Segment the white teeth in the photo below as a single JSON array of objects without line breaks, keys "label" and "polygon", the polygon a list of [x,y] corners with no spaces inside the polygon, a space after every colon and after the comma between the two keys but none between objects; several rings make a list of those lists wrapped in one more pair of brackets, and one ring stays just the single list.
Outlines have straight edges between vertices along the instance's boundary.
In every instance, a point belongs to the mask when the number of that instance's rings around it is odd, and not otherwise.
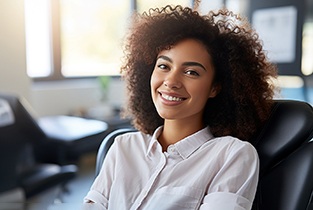
[{"label": "white teeth", "polygon": [[166,100],[173,101],[181,101],[184,99],[176,97],[167,95],[166,94],[162,94],[162,97],[166,99]]}]

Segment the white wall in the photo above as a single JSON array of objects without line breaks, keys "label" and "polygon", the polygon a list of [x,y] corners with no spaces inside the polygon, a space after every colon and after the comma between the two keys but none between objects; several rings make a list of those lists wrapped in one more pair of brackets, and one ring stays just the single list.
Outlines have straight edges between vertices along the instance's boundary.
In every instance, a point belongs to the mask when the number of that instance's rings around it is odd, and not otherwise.
[{"label": "white wall", "polygon": [[31,89],[32,99],[32,105],[34,109],[39,116],[48,115],[68,114],[94,106],[100,103],[100,97],[99,88],[95,80],[85,80],[81,81],[71,81],[67,82],[63,81],[57,82],[43,82],[37,83],[32,85]]},{"label": "white wall", "polygon": [[108,96],[109,100],[105,102],[101,101],[101,93],[96,79],[92,79],[78,80],[66,82],[47,82],[35,83],[27,76],[26,71],[25,35],[24,12],[24,0],[0,0],[0,92],[11,92],[25,98],[38,116],[64,114],[68,114],[74,111],[107,105],[117,105],[122,103],[124,95],[124,83],[117,80],[113,80],[109,88]]},{"label": "white wall", "polygon": [[26,73],[25,41],[24,24],[24,13],[23,0],[0,0],[0,68],[0,91],[11,92],[16,93],[30,100],[30,92],[31,82]]},{"label": "white wall", "polygon": [[74,112],[86,112],[88,109],[99,110],[99,118],[102,118],[102,112],[104,111],[100,109],[109,106],[118,106],[124,103],[125,91],[124,82],[117,78],[111,80],[107,93],[107,99],[103,100],[101,89],[97,79],[86,79],[70,81],[52,82],[44,82],[38,83],[33,85],[31,90],[32,98],[32,104],[36,112],[39,116],[48,115],[67,114],[71,114]]}]

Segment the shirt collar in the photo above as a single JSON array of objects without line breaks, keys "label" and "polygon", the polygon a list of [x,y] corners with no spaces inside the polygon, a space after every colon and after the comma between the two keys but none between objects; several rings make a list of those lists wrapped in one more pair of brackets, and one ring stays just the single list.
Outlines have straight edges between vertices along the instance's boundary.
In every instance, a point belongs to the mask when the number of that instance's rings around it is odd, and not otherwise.
[{"label": "shirt collar", "polygon": [[[193,153],[201,146],[206,142],[214,137],[210,131],[209,127],[206,127],[189,136],[181,140],[174,144],[175,147],[182,158],[186,159]],[[155,130],[153,134],[147,151],[147,155],[149,154],[154,146],[158,145],[160,146],[157,139],[161,133],[164,126],[160,126]]]},{"label": "shirt collar", "polygon": [[210,131],[209,127],[206,127],[189,136],[181,140],[174,144],[179,154],[185,159],[186,159],[192,154],[201,146],[206,142],[211,139],[213,138],[213,136]]},{"label": "shirt collar", "polygon": [[[149,143],[149,144],[146,155],[148,156],[150,152],[152,152],[151,150],[156,147],[158,146],[156,145],[160,143],[158,143],[158,140],[157,140],[161,133],[163,129],[163,126],[158,127],[156,130],[155,130],[153,134],[150,142]],[[162,147],[161,150],[162,152]],[[160,144],[159,146],[161,146]]]}]

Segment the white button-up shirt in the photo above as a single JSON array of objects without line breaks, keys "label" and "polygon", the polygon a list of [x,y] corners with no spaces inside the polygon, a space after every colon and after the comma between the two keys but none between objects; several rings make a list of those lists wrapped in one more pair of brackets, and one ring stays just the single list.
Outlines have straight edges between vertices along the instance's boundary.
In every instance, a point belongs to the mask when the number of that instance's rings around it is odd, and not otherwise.
[{"label": "white button-up shirt", "polygon": [[246,210],[251,209],[255,194],[258,180],[259,162],[257,152],[251,144],[230,136],[214,138],[207,127],[168,147],[167,152],[162,152],[162,148],[157,139],[163,129],[159,127],[152,136],[137,132],[128,133],[117,137],[105,159],[101,170],[84,200],[86,202],[92,201],[103,205],[103,209],[122,210],[189,210],[193,209],[222,210]]}]

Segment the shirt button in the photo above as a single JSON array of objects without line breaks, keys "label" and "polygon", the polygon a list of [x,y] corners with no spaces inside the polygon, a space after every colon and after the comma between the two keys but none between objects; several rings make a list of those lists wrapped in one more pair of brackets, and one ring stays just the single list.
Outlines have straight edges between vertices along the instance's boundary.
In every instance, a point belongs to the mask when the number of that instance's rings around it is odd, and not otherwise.
[{"label": "shirt button", "polygon": [[173,155],[177,155],[178,153],[174,145],[171,145],[170,147],[169,145],[168,152]]},{"label": "shirt button", "polygon": [[173,148],[173,145],[171,145],[168,147],[168,151],[172,153],[173,152],[176,150]]}]

